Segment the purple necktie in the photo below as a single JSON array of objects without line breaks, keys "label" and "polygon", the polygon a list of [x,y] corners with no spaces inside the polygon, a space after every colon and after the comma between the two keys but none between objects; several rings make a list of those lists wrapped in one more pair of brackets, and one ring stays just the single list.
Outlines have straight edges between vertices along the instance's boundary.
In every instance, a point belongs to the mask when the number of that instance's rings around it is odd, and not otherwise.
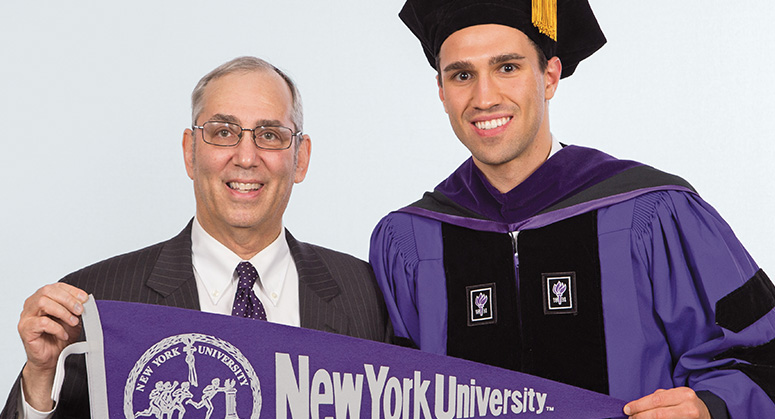
[{"label": "purple necktie", "polygon": [[253,285],[258,278],[258,274],[254,266],[250,262],[244,261],[239,263],[236,269],[239,279],[238,287],[236,293],[232,311],[232,315],[235,316],[263,320],[267,319],[265,310],[263,305],[253,290]]}]

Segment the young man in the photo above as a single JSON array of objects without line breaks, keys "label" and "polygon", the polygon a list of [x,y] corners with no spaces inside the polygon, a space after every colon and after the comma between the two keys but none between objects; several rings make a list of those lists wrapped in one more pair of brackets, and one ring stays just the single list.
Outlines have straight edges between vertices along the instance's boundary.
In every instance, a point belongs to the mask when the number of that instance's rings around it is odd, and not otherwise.
[{"label": "young man", "polygon": [[289,77],[274,66],[255,57],[240,57],[224,64],[202,78],[192,93],[192,126],[183,133],[183,152],[187,173],[193,181],[197,215],[178,236],[147,248],[103,261],[66,276],[63,281],[43,287],[25,302],[18,328],[28,359],[0,418],[90,417],[83,358],[68,361],[68,370],[57,407],[53,405],[51,394],[57,358],[62,349],[79,338],[79,317],[88,292],[95,298],[157,304],[260,319],[380,341],[388,340],[389,324],[382,299],[368,264],[351,256],[295,240],[282,226],[282,217],[288,203],[293,185],[304,180],[311,154],[310,136],[302,134],[302,111],[300,94]]},{"label": "young man", "polygon": [[562,77],[571,76],[579,62],[600,48],[606,41],[586,0],[559,1],[555,10],[550,0],[464,1],[408,0],[399,16],[420,40],[429,61],[438,72],[439,95],[457,137],[473,155],[423,199],[384,218],[374,230],[370,257],[399,340],[422,349],[521,371],[634,401],[625,406],[625,413],[639,418],[775,417],[775,379],[772,354],[775,349],[775,287],[754,262],[719,215],[683,180],[632,161],[622,161],[588,148],[561,145],[551,134],[547,107]]}]

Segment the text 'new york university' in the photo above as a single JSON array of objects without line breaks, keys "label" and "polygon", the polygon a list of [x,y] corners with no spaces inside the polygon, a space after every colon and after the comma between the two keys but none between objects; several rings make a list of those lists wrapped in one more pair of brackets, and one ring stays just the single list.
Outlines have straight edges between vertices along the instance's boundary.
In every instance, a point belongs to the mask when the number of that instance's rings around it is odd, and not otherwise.
[{"label": "text 'new york university'", "polygon": [[[363,418],[380,419],[410,419],[431,418],[448,419],[508,416],[519,415],[525,416],[536,415],[555,410],[546,403],[548,395],[531,388],[508,389],[491,387],[479,384],[473,378],[464,384],[458,384],[458,377],[453,375],[433,374],[433,380],[423,376],[422,372],[416,370],[409,376],[390,375],[390,367],[363,364],[363,373],[331,371],[321,368],[310,375],[309,356],[299,355],[296,369],[289,354],[277,352],[275,358],[276,382],[276,419],[288,419],[288,412],[293,419]],[[370,401],[370,409],[363,404],[364,396]],[[368,391],[364,391],[364,380]]]}]

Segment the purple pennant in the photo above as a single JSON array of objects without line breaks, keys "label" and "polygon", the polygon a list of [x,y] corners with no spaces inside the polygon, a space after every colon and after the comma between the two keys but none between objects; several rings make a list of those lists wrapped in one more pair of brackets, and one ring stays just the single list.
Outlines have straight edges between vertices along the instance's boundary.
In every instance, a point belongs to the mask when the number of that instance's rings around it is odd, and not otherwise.
[{"label": "purple pennant", "polygon": [[590,419],[622,417],[623,401],[601,394],[525,374],[463,360],[380,343],[306,329],[190,310],[142,304],[92,300],[87,303],[83,321],[89,347],[87,361],[91,406],[103,409],[92,413],[92,417],[131,419],[149,413],[154,417],[217,418],[314,418],[319,417],[388,418],[436,417],[441,418]]}]

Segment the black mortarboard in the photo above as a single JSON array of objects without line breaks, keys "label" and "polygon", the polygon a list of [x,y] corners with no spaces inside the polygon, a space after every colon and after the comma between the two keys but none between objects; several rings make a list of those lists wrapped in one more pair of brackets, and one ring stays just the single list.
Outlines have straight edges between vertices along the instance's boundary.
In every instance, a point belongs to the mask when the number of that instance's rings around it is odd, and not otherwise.
[{"label": "black mortarboard", "polygon": [[422,0],[408,0],[398,15],[420,41],[431,67],[436,68],[436,57],[444,40],[453,33],[466,27],[483,24],[499,24],[515,28],[526,34],[543,51],[547,58],[558,56],[562,63],[562,78],[570,76],[575,70],[579,62],[592,54],[605,44],[606,40],[591,9],[587,0]]}]

